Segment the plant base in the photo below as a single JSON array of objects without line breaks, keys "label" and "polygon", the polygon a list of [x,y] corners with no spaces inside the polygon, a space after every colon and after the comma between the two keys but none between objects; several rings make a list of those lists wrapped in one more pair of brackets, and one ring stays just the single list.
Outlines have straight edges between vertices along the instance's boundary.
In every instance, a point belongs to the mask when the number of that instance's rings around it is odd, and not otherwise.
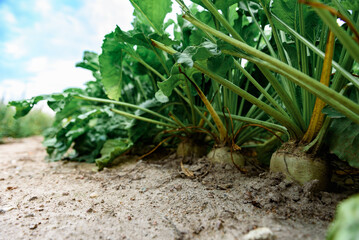
[{"label": "plant base", "polygon": [[294,181],[302,185],[316,179],[318,180],[317,189],[318,191],[325,190],[328,186],[330,178],[330,173],[329,168],[327,162],[322,159],[317,157],[315,158],[301,151],[301,148],[294,145],[290,143],[286,143],[279,149],[273,154],[270,163],[270,172],[280,172],[284,174],[287,179]]},{"label": "plant base", "polygon": [[203,143],[204,144],[200,144],[195,141],[190,139],[187,139],[178,144],[176,155],[177,153],[177,157],[200,157],[204,156],[207,152],[207,146]]},{"label": "plant base", "polygon": [[[215,148],[210,151],[207,156],[209,160],[213,162],[214,163],[231,164],[235,163],[238,167],[243,167],[245,164],[245,159],[243,155],[237,152],[234,151],[233,150],[231,154],[231,149],[228,147],[222,147],[218,148]],[[233,157],[233,163],[232,161],[232,156]]]}]

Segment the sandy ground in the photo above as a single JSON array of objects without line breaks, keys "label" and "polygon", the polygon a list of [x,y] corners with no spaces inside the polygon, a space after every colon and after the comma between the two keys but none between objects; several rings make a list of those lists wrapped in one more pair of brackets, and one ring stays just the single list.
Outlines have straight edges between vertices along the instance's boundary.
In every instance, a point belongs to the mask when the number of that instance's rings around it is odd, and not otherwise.
[{"label": "sandy ground", "polygon": [[310,184],[302,187],[283,179],[282,176],[251,170],[246,175],[228,166],[213,166],[204,159],[192,160],[191,164],[184,165],[195,174],[191,179],[181,172],[180,161],[173,156],[147,161],[127,161],[119,166],[98,172],[93,164],[66,162],[49,163],[44,160],[46,155],[45,151],[41,144],[41,137],[32,137],[0,145],[0,239],[159,239],[255,239],[248,236],[249,231],[264,227],[268,228],[267,235],[259,239],[325,239],[326,230],[333,217],[337,203],[347,196],[341,193],[312,193]]}]

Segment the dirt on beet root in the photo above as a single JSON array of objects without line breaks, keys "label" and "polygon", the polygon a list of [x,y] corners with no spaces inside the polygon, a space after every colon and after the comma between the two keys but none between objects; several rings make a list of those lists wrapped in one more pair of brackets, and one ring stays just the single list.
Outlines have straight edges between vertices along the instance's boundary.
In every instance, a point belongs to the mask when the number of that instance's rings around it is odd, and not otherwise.
[{"label": "dirt on beet root", "polygon": [[[41,143],[42,137],[33,137],[24,139],[8,141],[0,146],[0,239],[248,239],[324,239],[328,226],[333,219],[338,202],[346,198],[355,191],[356,181],[341,187],[335,184],[329,192],[315,192],[315,181],[302,186],[287,180],[280,174],[272,174],[267,171],[247,164],[245,174],[229,165],[212,165],[206,158],[186,159],[181,169],[181,158],[176,158],[174,154],[158,157],[154,155],[148,160],[135,161],[136,157],[127,156],[121,159],[122,163],[117,166],[98,172],[94,164],[63,162],[49,163],[45,161],[46,152]],[[189,170],[194,176],[188,177],[182,169]]]}]

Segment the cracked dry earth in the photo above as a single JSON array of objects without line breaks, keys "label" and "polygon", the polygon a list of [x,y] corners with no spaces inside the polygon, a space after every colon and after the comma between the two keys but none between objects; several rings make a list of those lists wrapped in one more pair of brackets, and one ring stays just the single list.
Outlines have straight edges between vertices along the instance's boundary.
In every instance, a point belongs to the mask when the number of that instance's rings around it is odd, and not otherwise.
[{"label": "cracked dry earth", "polygon": [[[260,239],[324,239],[328,226],[334,215],[337,203],[347,196],[343,194],[322,192],[313,195],[310,185],[302,187],[286,180],[282,176],[256,171],[249,167],[248,173],[244,174],[229,166],[209,164],[205,159],[193,159],[186,167],[194,173],[195,178],[189,178],[181,172],[180,161],[173,156],[137,162],[129,158],[122,164],[97,173],[95,164],[67,162],[49,163],[45,161],[46,152],[41,144],[42,137],[32,137],[8,142],[0,146],[0,239],[164,239]],[[261,236],[249,236],[255,231],[264,228],[267,232]]]}]

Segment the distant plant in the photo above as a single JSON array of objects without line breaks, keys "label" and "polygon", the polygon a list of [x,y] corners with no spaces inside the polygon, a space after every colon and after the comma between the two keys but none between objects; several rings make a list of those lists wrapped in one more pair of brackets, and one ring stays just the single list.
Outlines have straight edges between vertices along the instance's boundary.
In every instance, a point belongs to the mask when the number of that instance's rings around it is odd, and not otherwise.
[{"label": "distant plant", "polygon": [[12,107],[7,107],[3,101],[0,101],[0,139],[4,137],[11,137],[16,138],[27,137],[35,135],[41,135],[45,130],[51,126],[53,121],[53,117],[46,113],[38,109],[33,110],[26,116],[22,118],[16,120],[12,117],[15,113],[15,109]]}]

